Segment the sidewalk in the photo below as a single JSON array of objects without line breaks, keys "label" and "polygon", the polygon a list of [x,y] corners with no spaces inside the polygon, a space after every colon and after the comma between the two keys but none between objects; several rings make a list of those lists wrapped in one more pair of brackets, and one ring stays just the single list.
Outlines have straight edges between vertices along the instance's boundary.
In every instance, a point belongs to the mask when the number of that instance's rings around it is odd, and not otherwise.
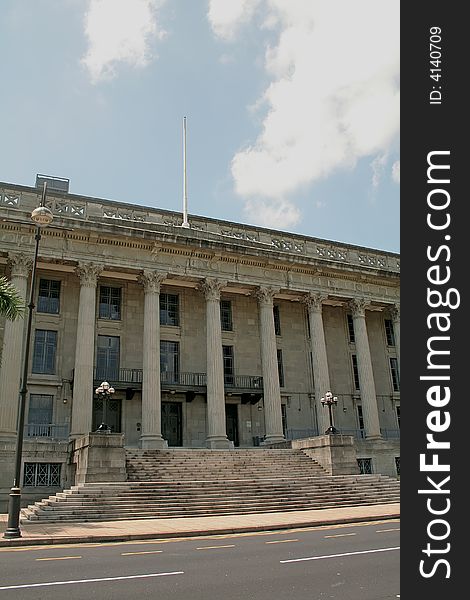
[{"label": "sidewalk", "polygon": [[387,519],[396,519],[400,517],[400,503],[364,506],[274,513],[181,518],[147,519],[99,522],[34,524],[34,522],[21,522],[22,537],[11,540],[4,539],[3,534],[7,526],[7,514],[0,515],[0,547],[46,544],[80,543],[185,537],[276,530],[373,521]]}]

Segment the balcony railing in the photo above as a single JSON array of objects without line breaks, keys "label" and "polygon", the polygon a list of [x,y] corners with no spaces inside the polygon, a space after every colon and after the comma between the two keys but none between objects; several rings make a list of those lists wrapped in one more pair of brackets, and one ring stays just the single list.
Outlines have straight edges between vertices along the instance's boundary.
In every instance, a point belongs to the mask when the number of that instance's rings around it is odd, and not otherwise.
[{"label": "balcony railing", "polygon": [[163,386],[174,385],[180,386],[203,387],[207,386],[207,377],[205,373],[177,372],[167,372],[160,372],[160,381]]},{"label": "balcony railing", "polygon": [[263,390],[263,378],[259,376],[243,375],[238,375],[224,374],[224,383],[226,387],[238,389],[257,390]]},{"label": "balcony railing", "polygon": [[24,436],[31,438],[43,438],[61,440],[68,439],[69,433],[69,428],[68,424],[27,424],[25,427]]},{"label": "balcony railing", "polygon": [[[94,370],[94,378],[95,384],[105,380],[114,386],[119,385],[125,385],[126,387],[141,386],[142,382],[143,373],[142,369],[137,369],[121,368],[117,369],[96,367]],[[207,375],[204,373],[182,372],[171,372],[167,371],[160,373],[160,379],[162,386],[204,387],[207,387]],[[263,390],[263,378],[259,376],[247,375],[224,375],[224,381],[225,387],[242,390]]]}]

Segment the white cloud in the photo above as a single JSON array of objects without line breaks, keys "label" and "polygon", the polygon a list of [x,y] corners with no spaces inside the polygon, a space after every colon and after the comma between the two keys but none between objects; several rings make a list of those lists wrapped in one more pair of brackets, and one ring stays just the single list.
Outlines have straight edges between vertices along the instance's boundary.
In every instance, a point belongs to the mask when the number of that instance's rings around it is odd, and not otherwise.
[{"label": "white cloud", "polygon": [[384,172],[388,156],[385,153],[380,155],[376,156],[370,165],[373,173],[372,178],[372,184],[373,188],[377,189],[378,188],[383,177]]},{"label": "white cloud", "polygon": [[157,39],[162,39],[166,33],[159,25],[157,19],[157,10],[166,0],[89,0],[89,6],[84,19],[85,34],[88,40],[88,51],[81,61],[86,68],[93,83],[111,79],[116,76],[116,68],[121,62],[137,68],[145,67],[154,57],[152,50],[152,42]]},{"label": "white cloud", "polygon": [[392,178],[395,183],[399,184],[400,182],[400,162],[398,159],[392,166]]},{"label": "white cloud", "polygon": [[246,200],[245,211],[250,220],[253,224],[257,224],[277,229],[287,229],[294,226],[299,222],[301,215],[299,210],[293,203],[286,200],[255,198],[251,198]]},{"label": "white cloud", "polygon": [[210,0],[209,19],[215,35],[227,40],[233,39],[242,24],[252,19],[255,12],[262,17],[264,26],[279,27],[279,37],[276,44],[265,49],[265,68],[272,81],[256,105],[266,112],[258,139],[233,156],[232,169],[236,192],[244,198],[265,198],[264,211],[268,199],[278,202],[290,196],[296,191],[342,168],[352,168],[361,157],[385,155],[397,137],[399,129],[399,5],[391,0],[380,2],[373,0],[325,2],[321,0],[247,0],[235,3],[222,0]]},{"label": "white cloud", "polygon": [[226,40],[232,40],[240,26],[251,19],[257,7],[261,2],[261,0],[210,0],[208,14],[208,18],[216,35]]}]

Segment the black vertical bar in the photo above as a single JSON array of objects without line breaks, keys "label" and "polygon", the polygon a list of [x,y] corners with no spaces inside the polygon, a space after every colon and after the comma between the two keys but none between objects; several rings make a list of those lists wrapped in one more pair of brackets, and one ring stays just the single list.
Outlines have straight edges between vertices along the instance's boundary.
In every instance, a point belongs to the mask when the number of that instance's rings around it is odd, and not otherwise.
[{"label": "black vertical bar", "polygon": [[425,598],[429,600],[465,595],[464,532],[468,530],[465,514],[466,492],[463,488],[468,472],[459,462],[466,459],[465,405],[467,401],[464,384],[468,327],[463,308],[467,298],[464,263],[467,259],[466,206],[469,202],[464,181],[467,174],[465,138],[468,127],[464,103],[469,69],[466,60],[459,60],[461,52],[467,54],[468,27],[462,3],[430,0],[420,5],[401,3],[401,68],[402,80],[401,127],[401,249],[402,259],[401,332],[401,426],[401,598]]}]

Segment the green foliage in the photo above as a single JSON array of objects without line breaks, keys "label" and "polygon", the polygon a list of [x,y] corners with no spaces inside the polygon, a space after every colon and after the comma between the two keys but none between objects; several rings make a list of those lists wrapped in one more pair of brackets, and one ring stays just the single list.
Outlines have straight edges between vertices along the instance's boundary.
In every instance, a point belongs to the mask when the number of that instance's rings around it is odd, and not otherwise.
[{"label": "green foliage", "polygon": [[24,315],[25,306],[23,298],[19,294],[17,290],[5,276],[0,277],[0,316],[3,316],[10,320],[14,320]]}]

